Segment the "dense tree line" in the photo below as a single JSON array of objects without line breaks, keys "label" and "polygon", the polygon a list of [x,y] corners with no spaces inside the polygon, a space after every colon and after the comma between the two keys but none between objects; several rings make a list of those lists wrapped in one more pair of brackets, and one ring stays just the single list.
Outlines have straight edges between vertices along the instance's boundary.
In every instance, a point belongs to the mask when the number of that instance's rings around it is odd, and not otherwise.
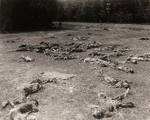
[{"label": "dense tree line", "polygon": [[149,0],[0,0],[0,30],[3,31],[25,30],[36,30],[41,29],[50,28],[53,20],[60,21],[67,21],[88,22],[107,22],[108,20],[108,11],[105,9],[108,8],[107,3],[111,3],[110,7],[109,20],[110,22],[125,23],[142,23],[149,22],[150,24],[150,5]]},{"label": "dense tree line", "polygon": [[0,27],[1,31],[12,31],[29,30],[33,30],[44,29],[50,27],[55,14],[56,8],[56,0],[1,0],[0,9]]},{"label": "dense tree line", "polygon": [[149,4],[149,0],[69,0],[67,1],[59,1],[57,9],[57,15],[56,20],[69,21],[74,21],[93,22],[99,22],[100,20],[103,22],[107,22],[108,20],[108,13],[106,9],[107,7],[107,3],[111,3],[110,8],[110,20],[111,22],[130,23],[139,23],[144,22],[142,23],[149,22],[150,22],[150,13],[148,9],[149,8],[150,8]]}]

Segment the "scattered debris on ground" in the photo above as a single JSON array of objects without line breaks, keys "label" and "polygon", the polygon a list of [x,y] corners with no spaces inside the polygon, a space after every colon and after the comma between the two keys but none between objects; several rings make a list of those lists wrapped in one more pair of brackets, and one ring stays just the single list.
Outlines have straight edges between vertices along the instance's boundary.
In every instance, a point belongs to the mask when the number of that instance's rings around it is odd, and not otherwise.
[{"label": "scattered debris on ground", "polygon": [[50,38],[57,38],[55,36],[51,36]]},{"label": "scattered debris on ground", "polygon": [[130,88],[129,87],[125,93],[124,93],[111,98],[111,100],[115,100],[119,101],[122,100],[128,95],[129,91]]},{"label": "scattered debris on ground", "polygon": [[94,52],[95,51],[100,51],[98,52],[103,51],[107,51],[116,52],[122,54],[124,54],[124,52],[129,51],[131,51],[131,49],[127,47],[123,48],[117,48],[117,45],[113,44],[115,45],[104,44],[100,44],[102,45],[98,47],[100,48],[95,48]]},{"label": "scattered debris on ground", "polygon": [[40,73],[40,76],[44,79],[40,80],[42,79],[36,79],[32,81],[28,84],[18,87],[17,90],[20,94],[19,93],[19,98],[14,98],[16,99],[1,102],[2,106],[2,108],[6,108],[9,104],[12,108],[19,104],[22,104],[27,98],[28,96],[43,90],[43,85],[49,83],[57,83],[58,80],[67,80],[72,78],[76,76],[75,74],[70,74],[55,72],[42,72],[44,73]]},{"label": "scattered debris on ground", "polygon": [[134,70],[124,65],[120,66],[118,66],[117,69],[123,71],[127,73],[134,73]]},{"label": "scattered debris on ground", "polygon": [[13,40],[7,40],[6,43],[17,43]]},{"label": "scattered debris on ground", "polygon": [[[130,49],[128,48],[117,49],[117,45],[111,45],[103,44],[93,41],[95,42],[88,43],[86,44],[81,42],[79,43],[75,43],[71,42],[71,43],[60,44],[56,43],[42,42],[41,41],[39,45],[28,45],[24,44],[19,46],[18,49],[14,50],[15,51],[28,51],[32,52],[34,51],[38,53],[42,53],[46,55],[48,55],[54,58],[54,60],[68,60],[75,59],[79,58],[74,54],[80,52],[85,52],[89,49],[91,49],[95,48],[95,50],[91,53],[88,54],[93,57],[96,56],[100,56],[100,59],[107,61],[110,61],[110,58],[113,57],[119,57],[125,55],[124,52]],[[102,53],[100,52],[105,50],[108,51],[116,52],[115,53],[111,53],[107,55],[107,54]],[[80,36],[76,38],[85,40],[86,38],[87,37],[82,37]],[[106,62],[103,64],[107,64],[107,65],[101,65],[103,66],[107,66],[111,63],[106,63]],[[101,60],[101,64],[104,62]],[[25,57],[24,58],[26,61]],[[74,36],[73,38],[75,38]]]},{"label": "scattered debris on ground", "polygon": [[28,57],[23,56],[20,58],[24,60],[24,62],[31,62],[36,60],[32,58],[31,58],[27,56]]},{"label": "scattered debris on ground", "polygon": [[30,45],[23,44],[19,46],[18,49],[14,50],[15,51],[31,51],[32,52],[34,48],[34,46]]},{"label": "scattered debris on ground", "polygon": [[107,28],[102,29],[105,30],[109,31],[109,29]]},{"label": "scattered debris on ground", "polygon": [[98,43],[94,41],[93,43],[89,43],[86,45],[86,49],[98,48],[103,45],[100,43]]},{"label": "scattered debris on ground", "polygon": [[91,27],[86,26],[85,29],[89,29]]},{"label": "scattered debris on ground", "polygon": [[93,57],[98,56],[105,56],[107,55],[98,51],[94,51],[88,54],[88,55]]},{"label": "scattered debris on ground", "polygon": [[37,83],[39,82],[34,83],[36,82],[31,82],[30,84],[23,86],[22,86],[17,89],[20,94],[19,93],[19,98],[15,98],[12,100],[4,101],[0,104],[2,104],[2,108],[6,108],[9,104],[12,108],[19,104],[25,103],[23,102],[26,101],[27,97],[32,94],[36,93],[42,90],[43,90],[43,88],[42,84]]},{"label": "scattered debris on ground", "polygon": [[98,64],[102,66],[100,67],[107,67],[116,68],[116,63],[111,61],[106,61],[101,59],[95,58],[90,59],[92,58],[86,58],[82,60],[84,61],[83,62],[87,63],[85,62],[92,64]]},{"label": "scattered debris on ground", "polygon": [[122,80],[118,81],[115,85],[116,88],[130,88],[130,84],[132,84],[132,82],[124,81],[120,81]]},{"label": "scattered debris on ground", "polygon": [[143,37],[144,38],[140,38],[140,40],[150,40],[149,38]]},{"label": "scattered debris on ground", "polygon": [[67,46],[71,46],[76,44],[72,42],[70,43],[66,42],[64,45]]},{"label": "scattered debris on ground", "polygon": [[97,77],[103,77],[106,82],[111,86],[115,87],[116,88],[127,88],[126,92],[125,92],[114,97],[109,97],[104,93],[98,93],[98,96],[103,105],[103,107],[97,106],[93,108],[95,108],[93,113],[93,117],[96,117],[94,118],[99,119],[111,117],[116,114],[116,110],[117,111],[121,108],[131,108],[135,107],[134,103],[130,102],[122,103],[119,102],[122,101],[126,98],[129,93],[130,88],[130,84],[132,84],[132,82],[117,80],[119,79],[115,79],[111,77],[106,74],[104,74],[102,70],[100,71],[98,71],[98,73]]},{"label": "scattered debris on ground", "polygon": [[140,55],[139,57],[150,58],[150,53],[144,53],[144,55]]},{"label": "scattered debris on ground", "polygon": [[[125,55],[125,52],[130,50],[128,47],[124,48],[117,48],[117,45],[110,45],[98,43],[94,41],[95,42],[87,43],[81,43],[83,42],[77,43],[72,42],[68,43],[68,42],[61,44],[56,43],[42,42],[41,41],[39,45],[28,45],[24,44],[19,46],[20,47],[14,51],[27,51],[41,53],[48,55],[54,58],[54,60],[68,60],[75,59],[77,58],[75,54],[76,53],[84,52],[89,50],[95,48],[95,50],[87,55],[91,56],[88,58],[82,58],[83,62],[93,64],[98,64],[102,66],[100,67],[108,67],[123,71],[127,73],[134,73],[134,70],[124,65],[118,65],[118,62],[114,61],[113,62],[113,58],[117,58]],[[23,92],[23,98],[17,98],[13,100],[7,101],[2,102],[2,107],[5,108],[9,105],[13,107],[19,104],[22,104],[25,98],[29,97],[29,96],[42,90],[43,90],[43,85],[49,83],[56,83],[61,80],[68,80],[76,76],[77,75],[71,74],[61,73],[57,72],[53,72],[47,71],[48,72],[44,72],[40,73],[40,77],[44,78],[42,79],[37,79],[30,82],[30,84],[21,88]],[[99,72],[98,78],[99,77],[103,77],[106,82],[107,82],[109,86],[116,88],[126,88],[127,90],[126,92],[121,94],[114,97],[108,97],[104,94],[99,94],[99,97],[101,97],[105,99],[109,98],[110,100],[119,102],[126,98],[128,94],[131,87],[132,82],[120,80],[111,77],[106,74]],[[106,107],[100,108],[99,106],[94,110],[93,115],[95,118],[100,119],[106,117],[110,117],[114,115],[116,110],[120,109],[121,108],[133,108],[135,105],[131,102],[126,102],[128,103],[123,103],[111,104],[104,106]],[[145,54],[140,56],[134,57],[135,56],[131,55],[128,57],[126,62],[130,62],[136,64],[137,64],[137,61],[149,61],[150,57],[150,54]],[[79,41],[86,40],[90,37],[80,37],[82,36],[75,37],[72,34],[66,34],[66,36],[73,36],[70,40]],[[26,62],[30,62],[36,60],[29,57],[22,56],[21,59],[22,59]],[[74,93],[73,92],[74,87],[69,87],[69,88],[70,93]],[[35,115],[32,117],[28,119],[36,119]],[[93,70],[97,70],[99,68],[95,67],[94,66]],[[105,29],[104,27],[104,30],[109,30],[107,28]],[[90,33],[87,34],[90,35]]]},{"label": "scattered debris on ground", "polygon": [[67,36],[74,36],[74,35],[69,33],[67,34],[65,35]]},{"label": "scattered debris on ground", "polygon": [[73,54],[68,53],[64,52],[60,52],[59,54],[58,51],[55,55],[55,53],[51,56],[54,57],[54,60],[67,60],[76,59],[76,56]]},{"label": "scattered debris on ground", "polygon": [[132,54],[127,58],[127,62],[131,62],[132,63],[137,64],[137,61],[150,61],[150,55],[148,54],[146,54],[138,56],[133,56]]},{"label": "scattered debris on ground", "polygon": [[114,52],[116,53],[112,53],[108,54],[109,57],[113,57],[117,58],[121,56],[124,56],[126,54],[122,52]]},{"label": "scattered debris on ground", "polygon": [[72,37],[71,40],[76,41],[80,40],[76,37]]},{"label": "scattered debris on ground", "polygon": [[76,37],[72,37],[71,40],[78,41],[83,41],[88,39],[90,37],[85,37],[80,36]]},{"label": "scattered debris on ground", "polygon": [[93,117],[97,119],[101,119],[105,117],[107,118],[113,116],[113,113],[107,111],[103,109],[96,109],[95,111],[94,109],[93,116]]},{"label": "scattered debris on ground", "polygon": [[130,84],[132,84],[132,82],[124,81],[120,81],[122,80],[115,79],[105,74],[100,75],[103,76],[105,81],[111,86],[112,86],[116,88],[130,88]]},{"label": "scattered debris on ground", "polygon": [[91,35],[93,33],[88,33],[86,34]]},{"label": "scattered debris on ground", "polygon": [[95,107],[93,111],[93,117],[97,119],[107,118],[111,117],[116,114],[117,114],[116,110],[117,111],[121,108],[134,108],[135,107],[134,103],[130,102],[125,102],[127,103],[114,103],[116,104],[109,103],[105,104],[105,107],[102,107],[95,105]]},{"label": "scattered debris on ground", "polygon": [[38,83],[42,85],[49,83],[58,83],[59,79],[55,78],[50,79],[49,77],[48,79],[46,79],[42,80],[38,79],[31,81],[30,85],[31,84],[34,83]]},{"label": "scattered debris on ground", "polygon": [[105,74],[103,74],[104,79],[109,85],[113,86],[118,83],[118,79],[115,79]]},{"label": "scattered debris on ground", "polygon": [[134,103],[132,102],[127,102],[125,103],[120,103],[116,104],[116,109],[123,108],[131,108],[135,107]]}]

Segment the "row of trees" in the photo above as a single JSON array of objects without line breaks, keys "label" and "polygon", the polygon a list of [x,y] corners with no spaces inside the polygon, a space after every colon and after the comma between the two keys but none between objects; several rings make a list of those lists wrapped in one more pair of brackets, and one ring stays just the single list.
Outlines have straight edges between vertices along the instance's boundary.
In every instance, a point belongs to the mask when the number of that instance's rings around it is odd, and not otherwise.
[{"label": "row of trees", "polygon": [[3,31],[25,30],[34,30],[41,29],[50,28],[53,20],[60,21],[67,21],[88,22],[107,22],[108,20],[108,13],[106,9],[107,7],[106,3],[111,3],[110,8],[110,22],[133,23],[150,22],[150,7],[149,0],[0,0],[0,30]]},{"label": "row of trees", "polygon": [[103,22],[107,22],[108,18],[108,14],[106,9],[107,7],[106,3],[111,3],[110,8],[110,21],[113,22],[123,22],[128,23],[135,22],[133,23],[150,22],[148,19],[149,17],[150,19],[150,14],[148,11],[149,4],[149,0],[70,0],[66,1],[62,1],[58,3],[57,11],[57,15],[56,20],[69,21],[75,21],[94,22],[99,22],[100,20]]},{"label": "row of trees", "polygon": [[56,0],[1,0],[0,9],[0,27],[1,31],[12,31],[17,30],[15,31],[26,30],[33,30],[44,29],[51,26],[52,22],[52,17],[53,19],[56,12]]}]

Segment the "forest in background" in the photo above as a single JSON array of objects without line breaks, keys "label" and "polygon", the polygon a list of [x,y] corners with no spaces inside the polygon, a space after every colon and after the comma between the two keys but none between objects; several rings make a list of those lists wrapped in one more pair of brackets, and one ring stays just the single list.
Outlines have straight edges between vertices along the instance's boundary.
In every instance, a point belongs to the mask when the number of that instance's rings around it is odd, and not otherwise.
[{"label": "forest in background", "polygon": [[109,20],[110,22],[129,23],[141,23],[150,22],[150,11],[149,0],[82,0],[84,1],[78,0],[70,0],[66,1],[59,1],[57,7],[57,15],[56,20],[69,21],[88,22],[100,22],[98,21],[104,22],[108,22],[108,16],[107,7],[108,9],[107,3],[111,3],[111,5],[109,5],[110,11],[110,16]]},{"label": "forest in background", "polygon": [[[28,30],[33,30],[46,29],[51,27],[52,25],[52,21],[67,21],[72,22],[70,21],[77,22],[109,22],[107,21],[114,23],[150,23],[150,4],[149,0],[1,0],[0,3],[0,25],[1,31]],[[109,13],[109,19],[108,16],[108,11]],[[111,3],[108,5],[106,4]]]},{"label": "forest in background", "polygon": [[1,31],[22,31],[33,30],[37,30],[49,28],[51,27],[53,19],[54,19],[57,11],[57,6],[56,0],[1,0],[0,9],[0,25]]}]

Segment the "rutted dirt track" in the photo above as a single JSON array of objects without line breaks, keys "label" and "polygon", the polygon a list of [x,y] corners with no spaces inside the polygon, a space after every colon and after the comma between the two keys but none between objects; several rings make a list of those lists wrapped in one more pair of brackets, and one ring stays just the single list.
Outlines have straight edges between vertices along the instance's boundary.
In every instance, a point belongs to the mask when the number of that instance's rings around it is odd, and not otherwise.
[{"label": "rutted dirt track", "polygon": [[[20,33],[4,34],[0,34],[0,102],[12,99],[17,97],[16,88],[33,80],[40,78],[40,73],[49,71],[50,72],[56,72],[72,74],[76,75],[73,79],[63,80],[57,83],[49,83],[44,86],[44,90],[30,96],[33,98],[36,98],[39,102],[39,112],[34,115],[40,120],[95,120],[92,114],[92,109],[88,106],[93,105],[99,105],[100,107],[104,107],[103,103],[98,96],[99,93],[105,93],[107,96],[112,97],[122,93],[127,90],[123,88],[115,88],[109,87],[102,77],[97,77],[97,73],[102,70],[106,74],[112,77],[120,80],[132,82],[131,89],[128,96],[122,102],[133,102],[135,106],[134,108],[125,108],[117,110],[113,116],[109,118],[102,118],[105,120],[149,120],[150,118],[150,62],[140,61],[136,64],[128,63],[124,64],[134,69],[135,73],[133,74],[127,73],[108,67],[102,67],[97,64],[84,63],[82,59],[89,57],[88,54],[95,49],[88,50],[85,52],[75,54],[80,57],[76,59],[68,60],[55,60],[51,57],[40,53],[26,51],[18,52],[9,52],[9,50],[13,50],[17,49],[20,44],[27,44],[29,45],[38,44],[41,42],[58,43],[63,44],[67,42],[70,43],[72,42],[77,43],[81,42],[87,44],[95,41],[102,44],[113,44],[121,46],[130,48],[132,50],[125,52],[125,55],[114,59],[118,62],[124,62],[130,54],[137,55],[142,55],[146,53],[150,53],[150,40],[140,40],[140,38],[150,38],[150,25],[112,24],[105,24],[83,23],[63,23],[64,30],[45,31],[41,31]],[[32,62],[24,62],[19,60],[22,55],[31,57],[36,60]],[[78,40],[71,40],[71,36],[66,35],[71,34],[75,37],[88,37],[88,39],[80,41]],[[10,108],[9,107],[5,109],[1,108],[0,115],[0,120],[3,118]],[[103,28],[107,28],[106,30]]]}]

